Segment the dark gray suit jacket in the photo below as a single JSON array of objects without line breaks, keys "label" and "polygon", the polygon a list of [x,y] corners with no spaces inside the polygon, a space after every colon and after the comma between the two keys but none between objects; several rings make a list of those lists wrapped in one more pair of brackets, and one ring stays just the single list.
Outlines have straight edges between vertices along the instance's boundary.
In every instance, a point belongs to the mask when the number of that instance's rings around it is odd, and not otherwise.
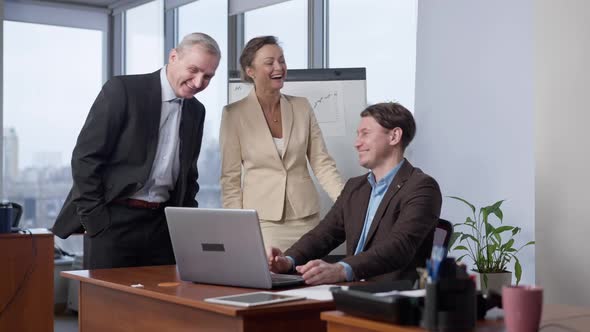
[{"label": "dark gray suit jacket", "polygon": [[[79,135],[72,157],[73,186],[53,227],[53,232],[61,238],[67,238],[71,233],[86,231],[88,235],[92,236],[98,233],[111,223],[106,205],[118,198],[126,198],[138,191],[148,179],[157,148],[162,100],[161,94],[160,71],[149,74],[112,77],[103,87],[91,108],[85,123]],[[168,204],[175,206],[198,206],[195,197],[199,187],[197,183],[198,173],[196,163],[200,152],[205,114],[205,107],[193,97],[184,101],[180,127],[180,170],[177,182]]]},{"label": "dark gray suit jacket", "polygon": [[434,232],[440,213],[442,199],[439,187],[435,180],[405,160],[389,187],[378,208],[368,233],[364,249],[361,253],[354,255],[363,227],[370,197],[371,187],[365,175],[350,179],[332,208],[318,226],[306,234],[285,252],[285,256],[291,256],[298,265],[304,264],[310,260],[322,258],[346,240],[346,257],[342,260],[351,266],[356,280],[365,279],[414,280],[417,276],[416,267],[423,266],[431,251]]}]

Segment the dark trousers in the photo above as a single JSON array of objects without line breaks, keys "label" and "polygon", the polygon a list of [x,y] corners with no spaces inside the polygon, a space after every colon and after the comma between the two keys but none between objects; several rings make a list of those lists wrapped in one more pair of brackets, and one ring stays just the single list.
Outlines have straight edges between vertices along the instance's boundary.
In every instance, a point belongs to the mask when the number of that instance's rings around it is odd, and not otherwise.
[{"label": "dark trousers", "polygon": [[117,204],[109,204],[108,208],[111,221],[111,225],[93,237],[85,236],[84,269],[91,269],[127,267],[159,265],[171,265],[176,264],[164,213],[164,208],[154,209],[135,208]]}]

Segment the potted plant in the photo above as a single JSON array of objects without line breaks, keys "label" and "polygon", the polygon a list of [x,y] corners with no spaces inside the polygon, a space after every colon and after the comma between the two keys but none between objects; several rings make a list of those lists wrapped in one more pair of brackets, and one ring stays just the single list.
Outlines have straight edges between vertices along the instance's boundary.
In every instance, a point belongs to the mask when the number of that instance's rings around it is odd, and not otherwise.
[{"label": "potted plant", "polygon": [[[481,207],[478,213],[474,205],[459,197],[451,196],[449,198],[464,202],[471,210],[473,215],[466,218],[465,222],[453,225],[457,231],[453,233],[448,247],[460,252],[465,252],[456,261],[460,261],[465,257],[469,257],[474,263],[474,271],[478,273],[480,278],[479,283],[482,291],[490,289],[500,293],[502,285],[511,285],[512,273],[506,268],[512,260],[517,286],[520,281],[522,274],[522,268],[516,254],[525,247],[536,243],[531,241],[517,248],[514,238],[520,232],[522,228],[503,224],[503,213],[500,207],[504,200],[499,201],[489,206]],[[499,224],[496,228],[490,222],[490,216],[494,216],[499,220]],[[456,247],[452,247],[456,241]]]}]

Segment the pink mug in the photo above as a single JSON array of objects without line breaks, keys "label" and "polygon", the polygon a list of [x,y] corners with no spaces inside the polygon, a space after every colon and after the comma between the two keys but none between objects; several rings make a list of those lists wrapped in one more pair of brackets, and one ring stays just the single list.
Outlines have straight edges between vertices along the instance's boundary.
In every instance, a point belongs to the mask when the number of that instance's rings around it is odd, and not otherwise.
[{"label": "pink mug", "polygon": [[508,332],[536,332],[539,328],[541,318],[543,302],[543,288],[534,286],[504,286],[502,290],[502,303],[504,314],[505,325]]}]

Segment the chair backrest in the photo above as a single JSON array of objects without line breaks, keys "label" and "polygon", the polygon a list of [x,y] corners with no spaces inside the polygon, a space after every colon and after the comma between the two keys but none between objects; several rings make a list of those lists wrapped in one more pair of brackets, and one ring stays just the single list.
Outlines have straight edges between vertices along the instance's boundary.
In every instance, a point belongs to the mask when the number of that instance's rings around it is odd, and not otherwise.
[{"label": "chair backrest", "polygon": [[439,219],[435,231],[433,245],[440,245],[448,249],[448,245],[450,240],[453,233],[453,227],[452,223],[444,219]]}]

